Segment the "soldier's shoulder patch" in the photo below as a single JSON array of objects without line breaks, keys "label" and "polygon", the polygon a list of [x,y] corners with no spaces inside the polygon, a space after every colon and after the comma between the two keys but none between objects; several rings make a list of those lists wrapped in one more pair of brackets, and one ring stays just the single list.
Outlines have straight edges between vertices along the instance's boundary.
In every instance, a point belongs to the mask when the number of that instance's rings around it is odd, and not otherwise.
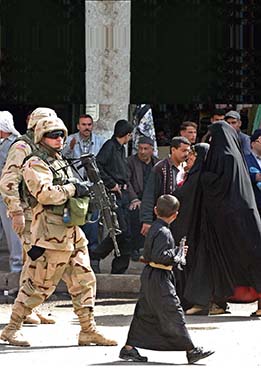
[{"label": "soldier's shoulder patch", "polygon": [[31,166],[38,165],[36,166],[41,165],[42,165],[42,161],[39,159],[34,158],[32,159],[31,159],[28,161]]},{"label": "soldier's shoulder patch", "polygon": [[23,149],[23,150],[27,148],[27,145],[23,143],[17,143],[16,145],[16,149]]}]

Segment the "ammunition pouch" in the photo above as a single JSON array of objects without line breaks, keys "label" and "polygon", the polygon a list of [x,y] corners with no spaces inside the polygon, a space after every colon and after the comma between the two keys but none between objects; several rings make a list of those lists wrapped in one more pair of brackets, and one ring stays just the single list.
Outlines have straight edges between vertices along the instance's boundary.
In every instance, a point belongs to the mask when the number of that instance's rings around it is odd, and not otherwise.
[{"label": "ammunition pouch", "polygon": [[58,206],[56,205],[45,205],[44,207],[55,215],[57,215],[63,217],[64,213],[64,209],[67,208],[68,210],[69,217],[69,221],[67,222],[64,221],[64,225],[68,227],[75,226],[80,226],[85,224],[87,220],[88,209],[89,205],[89,197],[76,198],[72,197],[71,196],[66,203]]},{"label": "ammunition pouch", "polygon": [[65,223],[66,226],[76,226],[74,225],[80,226],[85,224],[87,220],[87,216],[89,203],[89,197],[76,198],[72,197],[67,201],[66,206],[69,210],[70,220],[68,223]]},{"label": "ammunition pouch", "polygon": [[44,208],[51,211],[54,215],[57,215],[62,217],[64,213],[64,208],[67,207],[67,203],[60,205],[44,205]]}]

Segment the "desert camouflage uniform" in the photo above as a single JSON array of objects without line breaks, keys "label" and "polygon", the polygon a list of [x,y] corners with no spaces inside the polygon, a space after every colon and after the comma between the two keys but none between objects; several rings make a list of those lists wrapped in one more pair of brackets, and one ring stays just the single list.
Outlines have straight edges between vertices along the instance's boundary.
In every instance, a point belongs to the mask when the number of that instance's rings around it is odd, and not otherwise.
[{"label": "desert camouflage uniform", "polygon": [[[36,148],[34,141],[34,132],[32,129],[36,124],[36,120],[45,116],[52,117],[57,116],[53,110],[46,108],[37,108],[31,115],[35,115],[29,124],[30,127],[25,134],[10,147],[6,161],[0,180],[0,193],[7,207],[7,213],[11,218],[16,215],[24,216],[25,222],[25,226],[23,232],[17,232],[22,244],[23,254],[23,263],[25,263],[27,257],[27,253],[31,247],[31,232],[32,210],[28,202],[22,199],[19,191],[23,180],[22,169],[25,160]],[[32,315],[27,317],[25,323],[40,324],[38,323],[49,324],[55,323],[55,320],[49,317],[43,316],[39,311],[35,311]],[[20,278],[20,283],[22,283],[25,267],[23,267]]]},{"label": "desert camouflage uniform", "polygon": [[[76,190],[74,184],[66,182],[74,176],[70,168],[62,168],[68,164],[58,153],[51,155],[50,150],[46,153],[46,149],[40,145],[39,149],[42,154],[42,158],[36,155],[29,158],[26,162],[23,169],[23,177],[30,192],[37,201],[36,206],[32,209],[33,215],[31,229],[32,233],[31,238],[32,244],[45,249],[44,253],[34,261],[28,256],[25,264],[22,284],[12,310],[11,320],[2,332],[0,338],[8,342],[12,345],[26,346],[30,345],[26,340],[22,339],[19,330],[25,317],[31,313],[32,309],[38,306],[48,298],[55,290],[57,285],[61,279],[65,282],[72,299],[74,312],[78,315],[81,327],[79,338],[79,345],[88,345],[92,343],[100,345],[116,345],[116,341],[107,339],[96,330],[93,312],[96,290],[96,279],[91,267],[87,246],[88,242],[81,229],[77,226],[67,227],[63,221],[62,214],[65,202],[74,195]],[[59,125],[58,129],[67,130],[60,125],[61,119],[50,122]]]},{"label": "desert camouflage uniform", "polygon": [[[31,209],[26,203],[21,201],[21,198],[19,192],[19,186],[23,179],[22,173],[22,169],[23,163],[26,157],[30,155],[32,151],[32,147],[28,143],[23,140],[19,140],[10,147],[5,165],[3,169],[0,181],[0,192],[7,207],[9,216],[11,217],[18,214],[25,216],[25,229],[23,233],[18,234],[22,242],[24,254],[24,261],[25,259],[25,255],[30,248],[31,244],[31,234],[30,229],[32,217]],[[31,130],[27,132],[29,137],[31,138],[31,142],[33,142],[33,131]]]},{"label": "desert camouflage uniform", "polygon": [[31,232],[30,230],[32,218],[31,208],[29,204],[21,199],[19,191],[23,178],[22,173],[22,168],[25,158],[29,156],[36,148],[34,141],[34,129],[37,123],[40,119],[48,117],[55,118],[57,117],[55,111],[49,108],[37,107],[31,114],[29,119],[27,132],[17,141],[10,147],[4,169],[3,169],[0,181],[0,192],[7,207],[7,211],[10,217],[12,218],[17,215],[24,216],[25,222],[25,227],[22,233],[16,230],[17,233],[21,240],[23,247],[23,260],[25,261],[27,253],[31,246]]}]

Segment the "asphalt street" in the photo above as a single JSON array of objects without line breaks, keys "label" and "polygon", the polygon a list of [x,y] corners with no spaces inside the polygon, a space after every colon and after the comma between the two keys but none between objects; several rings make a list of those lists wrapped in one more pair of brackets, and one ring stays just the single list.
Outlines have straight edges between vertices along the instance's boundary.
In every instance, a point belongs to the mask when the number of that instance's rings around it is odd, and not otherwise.
[{"label": "asphalt street", "polygon": [[[215,354],[193,365],[188,365],[186,359],[185,352],[160,352],[144,350],[140,350],[140,354],[148,356],[149,362],[144,365],[123,361],[118,358],[120,348],[124,345],[134,309],[136,300],[132,298],[109,298],[97,299],[95,310],[96,322],[100,330],[108,336],[118,341],[118,347],[98,347],[94,346],[82,347],[77,346],[77,337],[80,327],[77,319],[73,312],[71,302],[67,298],[48,302],[41,306],[41,311],[47,314],[51,314],[58,322],[54,325],[23,325],[23,334],[31,343],[31,348],[20,348],[7,345],[0,339],[0,361],[1,375],[3,368],[19,374],[56,372],[63,373],[81,372],[86,369],[92,373],[101,373],[105,366],[108,373],[123,373],[143,372],[147,370],[145,366],[149,366],[151,371],[155,371],[161,367],[165,370],[177,371],[181,374],[219,374],[221,370],[225,374],[235,371],[256,373],[260,374],[261,364],[261,349],[259,345],[261,328],[261,319],[250,317],[251,312],[255,311],[257,304],[230,304],[231,313],[217,316],[201,316],[187,317],[187,324],[195,345],[202,346],[207,349],[215,350]],[[0,330],[8,322],[12,304],[0,304]]]}]

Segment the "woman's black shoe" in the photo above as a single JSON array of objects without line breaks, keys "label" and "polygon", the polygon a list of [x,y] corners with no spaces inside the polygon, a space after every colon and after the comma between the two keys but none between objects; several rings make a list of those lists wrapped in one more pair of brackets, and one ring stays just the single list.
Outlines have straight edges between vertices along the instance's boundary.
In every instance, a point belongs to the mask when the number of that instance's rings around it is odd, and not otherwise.
[{"label": "woman's black shoe", "polygon": [[196,362],[213,354],[215,352],[213,351],[203,351],[203,348],[199,347],[195,347],[192,351],[187,352],[187,359],[189,364],[192,364]]},{"label": "woman's black shoe", "polygon": [[124,346],[120,351],[119,358],[126,360],[130,360],[134,362],[147,362],[148,360],[148,358],[144,356],[141,356],[136,348],[133,347],[131,350],[127,350]]}]

